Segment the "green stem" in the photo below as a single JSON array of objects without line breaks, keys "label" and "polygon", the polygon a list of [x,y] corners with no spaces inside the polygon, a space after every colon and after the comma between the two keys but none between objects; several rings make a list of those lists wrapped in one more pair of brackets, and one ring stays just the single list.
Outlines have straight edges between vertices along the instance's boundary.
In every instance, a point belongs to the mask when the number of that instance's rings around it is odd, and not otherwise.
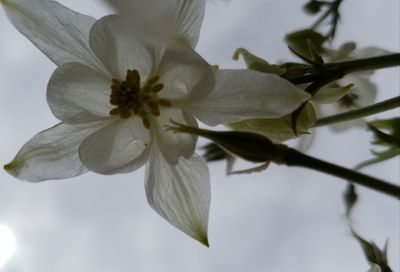
[{"label": "green stem", "polygon": [[315,29],[329,16],[332,11],[332,7],[333,9],[332,5],[329,9],[327,9],[323,15],[309,28],[314,29]]},{"label": "green stem", "polygon": [[[336,29],[337,21],[338,23],[339,13],[339,8],[343,0],[337,0],[334,2],[330,2],[326,3],[329,4],[329,7],[320,17],[310,28],[312,29],[316,29],[323,21],[329,17],[329,15],[333,14],[332,27],[332,28]],[[334,35],[335,30],[329,32],[333,32]]]},{"label": "green stem", "polygon": [[394,109],[400,107],[400,96],[396,96],[398,97],[393,98],[362,108],[335,115],[334,115],[319,119],[314,125],[316,127],[324,126],[351,120],[365,117],[383,112]]},{"label": "green stem", "polygon": [[287,148],[285,152],[285,156],[284,161],[289,166],[298,166],[307,168],[328,174],[345,179],[359,185],[364,186],[399,199],[400,199],[400,187],[390,183],[384,181],[337,165],[324,161],[318,159],[304,154],[296,150],[291,148]]},{"label": "green stem", "polygon": [[225,150],[235,155],[251,162],[273,162],[280,165],[285,164],[289,166],[298,166],[307,168],[345,179],[359,185],[365,186],[378,191],[400,199],[400,187],[386,182],[382,180],[372,177],[363,174],[331,163],[314,158],[281,144],[275,144],[267,138],[259,134],[241,131],[213,131],[186,126],[172,121],[172,126],[167,128],[175,132],[184,133],[205,137],[213,141]]},{"label": "green stem", "polygon": [[290,78],[285,78],[294,84],[301,84],[313,82],[318,80],[323,77],[325,81],[333,82],[332,81],[342,78],[345,75],[350,73],[388,68],[400,65],[400,52],[392,54],[376,57],[354,60],[341,62],[329,63],[323,65],[323,69],[319,69],[314,67],[310,67],[310,72],[304,75]]},{"label": "green stem", "polygon": [[345,74],[370,70],[375,70],[379,69],[392,67],[400,65],[400,53],[391,54],[382,56],[361,59],[348,61],[336,63],[330,63],[325,66],[328,68],[339,69]]}]

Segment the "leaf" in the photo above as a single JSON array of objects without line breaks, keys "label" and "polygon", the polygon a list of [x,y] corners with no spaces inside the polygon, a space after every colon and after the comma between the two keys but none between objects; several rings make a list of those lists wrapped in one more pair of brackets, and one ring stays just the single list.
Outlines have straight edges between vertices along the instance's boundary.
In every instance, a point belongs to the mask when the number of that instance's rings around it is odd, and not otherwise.
[{"label": "leaf", "polygon": [[320,55],[324,51],[322,46],[326,39],[323,35],[311,29],[306,29],[287,34],[285,39],[288,45],[296,52],[301,55],[310,59],[313,59],[313,55],[310,52],[308,39],[313,44],[316,54]]},{"label": "leaf", "polygon": [[[352,235],[359,243],[365,255],[368,262],[372,265],[370,271],[373,269],[372,271],[390,272],[392,271],[388,264],[387,259],[387,245],[388,243],[386,242],[383,250],[379,249],[374,242],[369,242],[367,241],[359,235],[353,230],[350,231],[352,231]],[[377,269],[376,264],[382,270],[375,270]]]}]

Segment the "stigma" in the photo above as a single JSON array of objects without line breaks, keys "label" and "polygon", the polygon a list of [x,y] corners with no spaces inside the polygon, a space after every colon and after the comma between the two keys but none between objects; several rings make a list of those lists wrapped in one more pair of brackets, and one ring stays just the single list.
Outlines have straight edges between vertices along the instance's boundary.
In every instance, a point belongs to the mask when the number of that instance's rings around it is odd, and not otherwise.
[{"label": "stigma", "polygon": [[164,89],[164,85],[159,82],[159,77],[155,76],[148,79],[142,87],[141,82],[140,73],[136,70],[128,70],[126,76],[125,80],[121,81],[116,79],[112,79],[110,102],[115,107],[110,112],[110,116],[119,115],[123,120],[135,116],[140,117],[145,128],[150,128],[150,121],[149,116],[153,115],[156,117],[160,116],[160,107],[169,107],[172,105],[170,101],[158,97],[158,94]]},{"label": "stigma", "polygon": [[340,107],[346,108],[357,107],[358,107],[357,102],[357,101],[359,98],[359,96],[355,93],[348,93],[338,101]]}]

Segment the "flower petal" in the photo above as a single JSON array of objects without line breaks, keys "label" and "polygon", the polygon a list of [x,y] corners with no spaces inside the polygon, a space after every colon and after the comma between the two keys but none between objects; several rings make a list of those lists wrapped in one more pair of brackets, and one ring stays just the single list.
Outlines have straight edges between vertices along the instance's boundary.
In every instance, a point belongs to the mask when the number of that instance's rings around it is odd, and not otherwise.
[{"label": "flower petal", "polygon": [[47,97],[48,103],[54,115],[59,119],[67,123],[82,123],[101,120],[110,117],[109,113],[113,106],[109,103],[111,91],[111,79],[108,79],[99,73],[85,65],[78,63],[67,63],[57,68],[53,74],[49,82],[47,92]]},{"label": "flower petal", "polygon": [[164,54],[157,65],[155,73],[160,76],[160,82],[164,83],[164,88],[160,95],[167,99],[190,100],[195,100],[206,95],[211,92],[215,85],[215,80],[213,72],[210,66],[203,58],[190,48],[174,47],[170,46],[165,48]]},{"label": "flower petal", "polygon": [[37,134],[23,146],[11,163],[3,166],[9,173],[19,179],[35,182],[53,179],[61,179],[76,176],[84,173],[87,171],[80,161],[78,155],[78,148],[84,139],[94,132],[102,127],[106,123],[102,122],[94,122],[90,123],[77,125],[70,125],[61,123],[51,128]]},{"label": "flower petal", "polygon": [[191,112],[201,121],[209,125],[216,125],[224,123],[240,121],[245,119],[256,118],[275,118],[283,116],[292,112],[302,103],[308,100],[311,96],[297,88],[289,82],[275,75],[262,73],[250,70],[220,70],[215,72],[216,82],[215,88],[209,95],[189,103],[185,106],[185,110]]},{"label": "flower petal", "polygon": [[151,120],[152,124],[152,128],[153,132],[162,154],[168,162],[168,163],[176,165],[181,157],[189,158],[194,153],[197,137],[191,134],[177,133],[167,130],[167,126],[171,124],[171,120],[182,124],[186,124],[193,127],[198,127],[197,122],[193,116],[185,113],[181,110],[176,108],[167,108],[162,110],[162,112],[160,116]]},{"label": "flower petal", "polygon": [[91,51],[89,45],[89,33],[90,29],[95,22],[95,18],[80,14],[54,1],[46,0],[2,0],[7,14],[10,20],[15,27],[53,61],[58,66],[68,62],[82,62],[100,71],[104,71],[103,67],[96,57]]},{"label": "flower petal", "polygon": [[382,48],[376,47],[370,46],[372,47],[366,47],[355,50],[350,54],[351,58],[357,59],[362,58],[369,58],[381,56],[392,53],[394,53],[390,51]]},{"label": "flower petal", "polygon": [[131,25],[143,31],[150,32],[157,36],[163,35],[170,39],[182,41],[193,48],[195,47],[198,41],[202,22],[204,17],[205,9],[205,0],[171,0],[167,1],[163,0],[133,0],[129,1],[121,0],[108,0],[114,7],[128,19]]},{"label": "flower petal", "polygon": [[[349,75],[339,80],[339,85],[344,85],[353,84],[354,86],[348,94],[350,98],[355,100],[350,103],[351,104],[343,103],[343,100],[340,100],[335,103],[321,105],[320,109],[323,116],[328,116],[345,112],[349,110],[353,110],[359,108],[371,105],[376,99],[377,93],[377,86],[369,78],[361,76],[353,76]],[[351,128],[355,127],[364,128],[366,124],[365,120],[361,119],[352,120],[335,124],[329,126],[332,130],[339,133]]]},{"label": "flower petal", "polygon": [[131,172],[139,168],[147,161],[149,149],[150,141],[149,131],[145,129],[138,118],[131,118],[124,120],[119,120],[107,126],[86,138],[79,148],[79,157],[83,164],[91,171],[102,174],[110,174]]},{"label": "flower petal", "polygon": [[372,82],[370,78],[361,76],[352,76],[350,75],[345,77],[338,81],[342,85],[354,84],[352,85],[354,85],[351,92],[357,94],[358,98],[356,102],[356,107],[363,107],[371,105],[376,99],[378,90],[377,85],[373,82]]},{"label": "flower petal", "polygon": [[93,51],[106,67],[113,77],[120,80],[125,79],[126,74],[128,69],[136,69],[139,73],[142,79],[147,77],[151,72],[153,66],[154,48],[145,43],[145,40],[136,38],[134,32],[126,28],[120,17],[113,15],[109,16],[105,16],[96,22],[90,32],[90,45]]},{"label": "flower petal", "polygon": [[211,194],[210,193],[209,173],[207,165],[201,157],[195,153],[190,159],[180,158],[178,165],[172,165],[167,162],[158,149],[157,146],[153,146],[149,162],[146,166],[146,191],[148,202],[153,209],[170,223],[188,235],[205,245],[208,246],[207,231],[208,219]]}]

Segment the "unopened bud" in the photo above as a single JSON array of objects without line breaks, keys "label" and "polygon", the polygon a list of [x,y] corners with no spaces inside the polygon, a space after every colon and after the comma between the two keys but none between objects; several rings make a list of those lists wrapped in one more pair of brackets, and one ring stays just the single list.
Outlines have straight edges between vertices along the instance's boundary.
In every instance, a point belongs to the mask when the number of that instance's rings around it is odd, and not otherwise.
[{"label": "unopened bud", "polygon": [[225,131],[223,132],[206,130],[187,126],[171,121],[175,126],[167,127],[171,130],[178,132],[187,133],[208,138],[228,152],[251,162],[256,162],[279,161],[280,156],[277,153],[282,150],[280,146],[276,145],[270,140],[262,135],[253,133],[236,131]]},{"label": "unopened bud", "polygon": [[312,1],[304,5],[303,10],[304,8],[304,11],[312,15],[319,13],[323,4],[322,2],[318,1]]}]

